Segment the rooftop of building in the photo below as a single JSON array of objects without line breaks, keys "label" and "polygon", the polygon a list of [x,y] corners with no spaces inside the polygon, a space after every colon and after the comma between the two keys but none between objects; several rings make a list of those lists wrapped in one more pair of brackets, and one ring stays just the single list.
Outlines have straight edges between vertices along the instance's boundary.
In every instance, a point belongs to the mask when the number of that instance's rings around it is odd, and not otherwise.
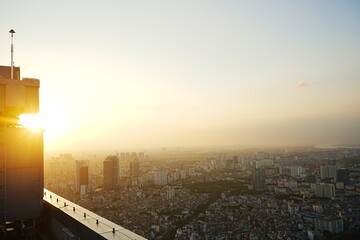
[{"label": "rooftop of building", "polygon": [[66,199],[61,197],[54,193],[44,188],[44,200],[48,203],[82,224],[95,232],[106,239],[113,240],[144,240],[146,239],[128,230],[123,227],[112,222],[84,208]]}]

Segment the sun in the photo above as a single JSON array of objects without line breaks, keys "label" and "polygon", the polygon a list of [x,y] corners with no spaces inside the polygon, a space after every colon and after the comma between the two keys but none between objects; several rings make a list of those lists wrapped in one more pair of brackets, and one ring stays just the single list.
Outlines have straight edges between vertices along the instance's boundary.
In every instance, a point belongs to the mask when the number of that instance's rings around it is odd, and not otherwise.
[{"label": "sun", "polygon": [[44,129],[45,126],[41,115],[39,114],[21,114],[20,117],[19,124],[23,126],[23,127],[30,128],[36,131],[38,131]]},{"label": "sun", "polygon": [[44,130],[44,138],[47,139],[53,139],[57,137],[64,129],[64,119],[56,114],[49,113],[47,114],[40,113],[38,114],[24,114],[20,115],[20,117],[19,124],[23,126],[24,127],[30,128],[34,131],[40,131]]}]

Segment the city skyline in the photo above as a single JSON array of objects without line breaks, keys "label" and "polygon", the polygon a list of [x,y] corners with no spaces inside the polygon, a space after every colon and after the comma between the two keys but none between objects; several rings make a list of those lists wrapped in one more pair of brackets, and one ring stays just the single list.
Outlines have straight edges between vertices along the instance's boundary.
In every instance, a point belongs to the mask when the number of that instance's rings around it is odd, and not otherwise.
[{"label": "city skyline", "polygon": [[0,62],[4,65],[10,65],[10,38],[7,32],[12,27],[15,31],[15,66],[20,66],[22,75],[26,77],[37,76],[41,81],[41,93],[40,106],[45,129],[45,151],[65,151],[98,149],[139,148],[170,146],[241,145],[273,145],[360,144],[360,84],[358,67],[360,63],[360,4],[355,1],[338,2],[334,1],[286,1],[218,2],[212,1],[186,2],[128,2],[106,1],[102,4],[85,1],[53,3],[37,1],[4,2],[0,11],[0,28],[2,33],[0,40]]}]

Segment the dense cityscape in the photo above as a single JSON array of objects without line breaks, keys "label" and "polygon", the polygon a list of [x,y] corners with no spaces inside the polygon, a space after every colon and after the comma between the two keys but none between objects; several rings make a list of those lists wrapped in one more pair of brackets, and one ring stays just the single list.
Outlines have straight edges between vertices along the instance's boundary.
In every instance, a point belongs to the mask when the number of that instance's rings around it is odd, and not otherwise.
[{"label": "dense cityscape", "polygon": [[81,0],[35,1],[1,1],[0,13],[0,240],[294,240],[360,240],[360,0],[320,0],[316,1],[291,0],[157,1]]},{"label": "dense cityscape", "polygon": [[339,146],[330,148],[310,147],[266,149],[230,149],[224,150],[173,148],[163,148],[158,151],[140,152],[120,152],[97,155],[84,153],[80,156],[69,154],[62,154],[45,159],[45,187],[70,200],[148,239],[218,239],[354,239],[360,232],[360,149]]}]

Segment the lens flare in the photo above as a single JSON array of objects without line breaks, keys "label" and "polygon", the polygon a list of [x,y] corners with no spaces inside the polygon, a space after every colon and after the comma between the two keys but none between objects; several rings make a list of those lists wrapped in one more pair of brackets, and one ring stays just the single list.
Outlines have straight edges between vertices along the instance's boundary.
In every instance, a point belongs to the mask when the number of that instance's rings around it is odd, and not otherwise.
[{"label": "lens flare", "polygon": [[41,114],[21,114],[20,117],[19,124],[25,127],[33,129],[35,131],[39,131],[45,128],[45,126],[43,120],[40,115]]},{"label": "lens flare", "polygon": [[44,131],[44,137],[45,141],[48,140],[56,139],[63,132],[65,128],[65,124],[64,126],[65,121],[63,115],[60,114],[50,113],[46,115],[41,113],[39,114],[24,114],[20,115],[20,117],[19,124],[23,126],[24,127],[30,128],[34,131]]}]

